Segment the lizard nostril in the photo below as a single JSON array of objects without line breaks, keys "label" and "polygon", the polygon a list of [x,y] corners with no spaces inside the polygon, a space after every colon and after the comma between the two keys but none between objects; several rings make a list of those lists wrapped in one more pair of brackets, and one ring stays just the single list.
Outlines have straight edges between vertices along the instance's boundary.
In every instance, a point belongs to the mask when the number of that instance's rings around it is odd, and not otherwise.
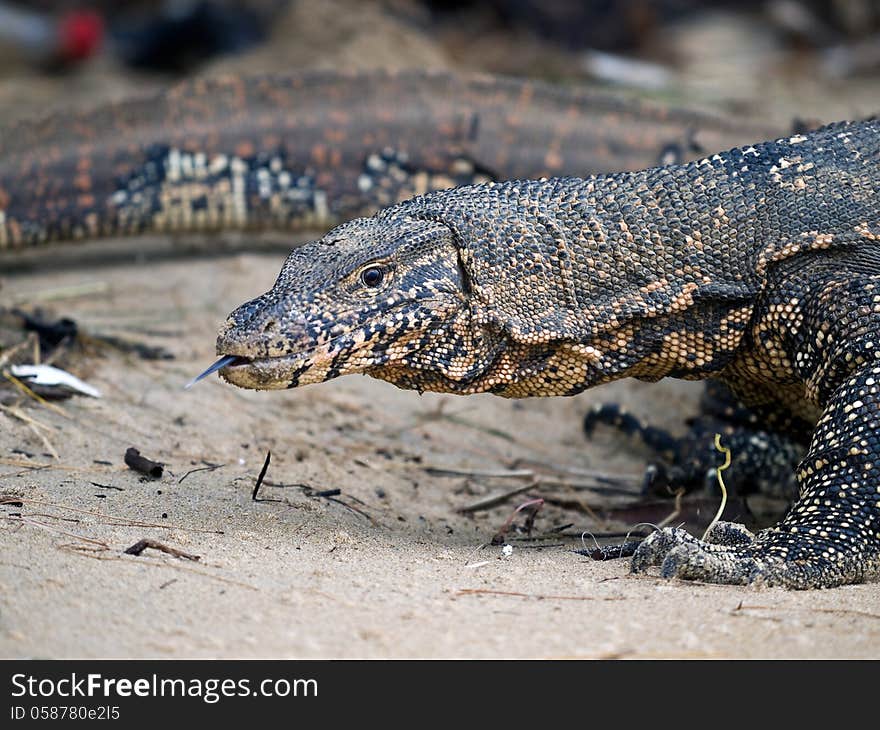
[{"label": "lizard nostril", "polygon": [[270,318],[264,325],[262,330],[264,334],[272,334],[276,333],[278,329],[276,320]]}]

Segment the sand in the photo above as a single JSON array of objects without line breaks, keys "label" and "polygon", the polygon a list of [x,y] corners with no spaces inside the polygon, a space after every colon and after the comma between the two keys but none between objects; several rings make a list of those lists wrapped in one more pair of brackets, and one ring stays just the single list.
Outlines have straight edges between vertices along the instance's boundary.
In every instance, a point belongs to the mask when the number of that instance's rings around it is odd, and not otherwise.
[{"label": "sand", "polygon": [[[680,430],[683,418],[694,412],[697,384],[622,382],[572,398],[511,401],[490,397],[421,396],[360,376],[286,392],[247,393],[210,378],[186,393],[181,386],[213,360],[214,333],[231,308],[271,286],[282,254],[243,254],[214,259],[128,260],[110,266],[68,266],[31,275],[0,270],[0,306],[43,301],[53,314],[73,317],[86,333],[115,335],[167,348],[174,360],[147,361],[112,349],[90,348],[70,361],[73,372],[102,391],[102,399],[76,397],[52,407],[28,402],[0,414],[0,493],[23,503],[0,505],[0,657],[880,657],[880,583],[809,592],[704,585],[629,574],[627,561],[595,562],[577,554],[581,532],[627,528],[589,515],[608,501],[590,490],[551,492],[570,496],[568,507],[548,503],[535,518],[536,534],[570,524],[563,537],[533,542],[511,532],[511,554],[488,543],[521,501],[548,491],[525,492],[489,510],[461,511],[488,496],[529,484],[528,478],[484,478],[476,473],[515,469],[525,460],[561,470],[593,469],[637,480],[649,457],[632,444],[603,433],[588,443],[579,429],[583,413],[594,403],[614,399],[657,424]],[[495,55],[448,44],[445,51],[412,24],[390,19],[373,9],[335,0],[316,16],[299,2],[270,49],[216,64],[205,73],[300,66],[479,66],[517,72],[500,37]],[[133,78],[102,61],[69,78],[48,78],[24,70],[0,80],[0,108],[5,119],[68,104],[82,105],[158,84],[158,79]],[[796,111],[830,118],[850,116],[878,106],[876,83],[822,85],[807,71],[796,86],[790,76],[772,81],[787,93],[766,93],[771,80],[736,90],[753,96],[750,107],[788,118]],[[167,466],[161,480],[146,479],[124,466],[123,454],[130,445]],[[144,538],[199,558],[194,561],[150,549],[135,557],[123,551]],[[273,456],[257,502],[251,495],[268,450]],[[559,60],[530,38],[524,64],[536,56]],[[698,100],[699,79],[683,86],[688,102]],[[168,241],[115,243],[139,251]],[[689,71],[705,67],[692,44]]]},{"label": "sand", "polygon": [[[210,379],[184,393],[182,385],[213,358],[213,334],[229,308],[269,286],[280,263],[277,255],[243,255],[225,259],[171,262],[2,278],[3,298],[31,297],[54,289],[98,283],[107,291],[54,303],[90,332],[119,334],[168,348],[177,359],[151,362],[113,351],[81,359],[77,374],[102,391],[103,399],[76,397],[54,408],[27,407],[58,459],[24,422],[0,412],[0,493],[34,500],[0,509],[0,656],[11,657],[880,657],[880,584],[811,592],[714,586],[629,575],[627,561],[596,562],[575,554],[577,539],[552,540],[553,547],[515,540],[511,556],[487,544],[522,497],[474,515],[457,512],[487,494],[507,490],[525,481],[433,475],[428,467],[477,471],[509,470],[517,459],[636,475],[646,457],[611,436],[587,444],[578,430],[582,413],[594,402],[620,398],[634,410],[671,424],[697,393],[690,383],[617,384],[568,399],[507,400],[491,397],[421,396],[357,375],[289,392],[246,392]],[[585,514],[550,506],[538,515],[536,532],[574,521],[573,531],[602,529]],[[145,479],[122,464],[128,446],[168,465],[161,480]],[[193,562],[149,549],[137,557],[122,551],[145,537],[200,557]],[[294,486],[342,490],[338,498],[370,517]],[[273,453],[266,480],[255,503],[252,491],[267,450]],[[48,465],[40,471],[12,465],[10,459]]]}]

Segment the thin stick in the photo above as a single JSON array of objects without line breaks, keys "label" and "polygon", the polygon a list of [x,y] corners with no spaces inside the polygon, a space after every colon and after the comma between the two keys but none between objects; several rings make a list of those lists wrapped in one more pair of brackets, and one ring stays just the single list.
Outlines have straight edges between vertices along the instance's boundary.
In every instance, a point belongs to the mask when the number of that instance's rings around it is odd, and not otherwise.
[{"label": "thin stick", "polygon": [[[365,511],[332,496],[324,496],[322,498],[328,501],[336,503],[368,520],[372,525],[377,526],[379,523],[370,515]],[[315,494],[310,496],[316,497],[319,495]]]},{"label": "thin stick", "polygon": [[685,488],[679,487],[675,493],[675,497],[674,510],[668,516],[658,523],[657,527],[662,528],[674,521],[681,513],[681,508],[682,498],[685,493]]},{"label": "thin stick", "polygon": [[571,489],[586,489],[602,493],[610,492],[614,494],[623,493],[629,495],[633,493],[631,489],[617,489],[603,485],[633,486],[634,482],[627,476],[619,477],[596,470],[584,475],[597,481],[594,483],[572,480],[565,475],[566,471],[557,471],[562,477],[555,477],[541,474],[529,469],[493,470],[472,470],[461,468],[449,468],[437,466],[423,466],[424,471],[433,476],[461,476],[479,478],[531,478],[537,480],[539,484],[548,486],[565,487]]},{"label": "thin stick", "polygon": [[271,459],[271,451],[267,449],[267,453],[262,467],[255,484],[252,494],[252,501],[258,501],[257,496],[258,493],[268,469]]},{"label": "thin stick", "polygon": [[184,552],[149,538],[145,538],[140,540],[123,551],[124,553],[139,556],[148,548],[157,550],[181,559],[193,561],[200,561],[200,556]]},{"label": "thin stick", "polygon": [[526,523],[529,533],[531,532],[531,525],[537,512],[541,509],[545,502],[544,498],[535,498],[527,501],[517,507],[489,542],[493,545],[499,545],[503,543],[506,535],[510,529],[517,514],[523,510],[530,509],[531,513]]},{"label": "thin stick", "polygon": [[448,468],[432,466],[427,466],[423,469],[432,476],[464,476],[490,478],[535,478],[535,473],[530,470],[470,470],[459,468]]},{"label": "thin stick", "polygon": [[16,472],[12,472],[4,474],[0,474],[0,480],[7,478],[18,477],[26,474],[30,474],[34,471],[38,471],[46,467],[40,467],[38,468],[24,469]]},{"label": "thin stick", "polygon": [[46,435],[33,423],[27,423],[28,427],[42,442],[54,459],[61,460],[58,453]]},{"label": "thin stick", "polygon": [[880,614],[851,609],[829,609],[825,608],[797,607],[758,605],[743,605],[741,601],[738,606],[731,611],[731,615],[741,611],[759,610],[776,611],[802,611],[812,613],[824,613],[834,615],[851,615],[874,619],[880,619]]},{"label": "thin stick", "polygon": [[55,430],[54,428],[26,414],[17,408],[0,404],[0,409],[15,418],[27,423],[49,431]]},{"label": "thin stick", "polygon": [[541,600],[561,600],[584,601],[622,601],[627,599],[620,597],[578,596],[533,594],[517,592],[486,589],[458,589],[455,596],[476,595],[495,595],[512,597],[529,598]]},{"label": "thin stick", "polygon": [[4,371],[3,376],[21,390],[29,397],[35,400],[42,405],[56,412],[69,420],[74,420],[64,409],[46,400],[31,389],[20,380],[9,373]]},{"label": "thin stick", "polygon": [[455,510],[460,513],[468,513],[488,509],[504,502],[515,496],[531,490],[537,485],[537,482],[532,482],[528,484],[502,493],[497,493],[488,496],[478,501]]},{"label": "thin stick", "polygon": [[29,346],[35,341],[38,343],[38,339],[35,333],[30,333],[26,339],[3,352],[0,356],[0,367],[5,366],[8,361],[19,351],[24,349]]},{"label": "thin stick", "polygon": [[59,528],[53,525],[36,520],[26,516],[20,517],[6,517],[5,519],[30,525],[39,527],[48,531],[59,533],[86,542],[97,545],[105,549],[109,549],[108,545],[102,541],[91,538]]},{"label": "thin stick", "polygon": [[[78,472],[92,472],[97,471],[103,473],[110,473],[116,471],[115,469],[101,469],[91,466],[76,466],[68,464],[62,464],[31,462],[23,459],[16,459],[0,457],[0,465],[24,468],[32,470],[41,470],[45,469],[52,470],[58,470]],[[0,479],[1,477],[10,475],[0,475]]]},{"label": "thin stick", "polygon": [[572,497],[581,507],[584,512],[591,518],[598,523],[602,523],[603,521],[599,516],[575,490],[575,489],[566,483],[563,482],[562,486],[568,490]]},{"label": "thin stick", "polygon": [[222,468],[226,466],[225,464],[209,464],[208,466],[197,468],[192,469],[182,475],[178,481],[178,484],[180,484],[191,474],[203,471],[213,471]]},{"label": "thin stick", "polygon": [[511,468],[537,468],[557,474],[571,475],[592,478],[598,481],[608,481],[637,482],[641,480],[641,475],[633,473],[613,474],[595,469],[553,464],[545,461],[520,458],[511,462]]},{"label": "thin stick", "polygon": [[[203,577],[250,590],[260,592],[260,588],[240,581],[216,575],[182,564],[158,560],[153,560],[145,556],[136,564],[189,572]],[[61,544],[58,548],[83,556],[98,560],[126,561],[122,555],[115,554],[105,555],[95,553],[107,551],[85,551],[85,546]]]},{"label": "thin stick", "polygon": [[717,450],[725,454],[725,461],[723,465],[717,468],[716,474],[722,494],[721,502],[717,512],[704,533],[701,539],[705,540],[710,531],[720,519],[726,506],[727,500],[727,490],[722,477],[722,472],[730,466],[732,456],[729,448],[722,446],[720,439],[722,435],[715,433],[715,446]]},{"label": "thin stick", "polygon": [[55,460],[61,459],[46,435],[39,429],[44,429],[49,431],[54,429],[25,414],[14,408],[0,404],[0,410],[24,422],[41,441]]},{"label": "thin stick", "polygon": [[184,531],[214,534],[224,534],[223,531],[188,527],[170,524],[151,523],[89,510],[78,509],[67,505],[53,503],[42,500],[30,499],[15,497],[0,498],[0,505],[9,503],[18,504],[36,504],[88,515],[114,520],[116,526],[127,526],[156,528],[169,530],[176,529]]}]

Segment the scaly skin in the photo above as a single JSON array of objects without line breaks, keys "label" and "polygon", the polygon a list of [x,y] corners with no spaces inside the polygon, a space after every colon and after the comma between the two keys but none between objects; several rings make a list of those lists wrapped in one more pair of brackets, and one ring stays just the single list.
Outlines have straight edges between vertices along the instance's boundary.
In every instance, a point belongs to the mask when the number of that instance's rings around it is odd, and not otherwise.
[{"label": "scaly skin", "polygon": [[493,179],[593,173],[647,167],[665,158],[689,159],[757,138],[766,132],[760,125],[617,98],[583,90],[489,76],[420,72],[348,74],[318,71],[279,76],[225,78],[185,82],[154,97],[125,101],[80,113],[58,113],[40,122],[25,122],[0,130],[0,254],[46,243],[150,232],[185,232],[250,230],[320,230],[427,191]]},{"label": "scaly skin", "polygon": [[828,126],[816,132],[718,154],[690,164],[603,176],[483,184],[425,195],[339,227],[290,254],[272,290],[234,311],[218,338],[218,353],[240,358],[220,372],[227,381],[248,388],[285,388],[361,371],[406,388],[465,394],[486,391],[509,397],[568,395],[617,378],[717,378],[764,418],[763,426],[782,428],[793,422],[812,424],[809,451],[795,473],[800,497],[781,523],[754,536],[723,522],[706,543],[674,528],[656,532],[632,556],[635,572],[659,563],[663,575],[727,583],[759,582],[796,588],[827,587],[874,578],[880,571],[880,160],[880,123],[873,121]]}]

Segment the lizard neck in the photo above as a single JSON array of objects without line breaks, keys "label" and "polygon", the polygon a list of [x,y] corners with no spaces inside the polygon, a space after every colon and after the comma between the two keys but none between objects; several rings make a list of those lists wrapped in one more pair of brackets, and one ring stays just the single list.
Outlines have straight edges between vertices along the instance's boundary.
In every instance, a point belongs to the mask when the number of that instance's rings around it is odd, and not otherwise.
[{"label": "lizard neck", "polygon": [[[739,347],[760,282],[747,265],[747,256],[706,256],[706,252],[723,248],[727,234],[719,222],[733,209],[736,191],[718,197],[713,206],[695,217],[685,195],[678,194],[668,171],[660,170],[586,179],[568,178],[483,185],[477,197],[467,188],[425,199],[415,214],[442,221],[454,229],[472,288],[472,323],[506,339],[506,345],[472,388],[513,396],[573,394],[591,386],[628,376],[654,380],[667,376],[701,379],[724,368]],[[529,363],[529,368],[514,368],[510,363]]]}]

